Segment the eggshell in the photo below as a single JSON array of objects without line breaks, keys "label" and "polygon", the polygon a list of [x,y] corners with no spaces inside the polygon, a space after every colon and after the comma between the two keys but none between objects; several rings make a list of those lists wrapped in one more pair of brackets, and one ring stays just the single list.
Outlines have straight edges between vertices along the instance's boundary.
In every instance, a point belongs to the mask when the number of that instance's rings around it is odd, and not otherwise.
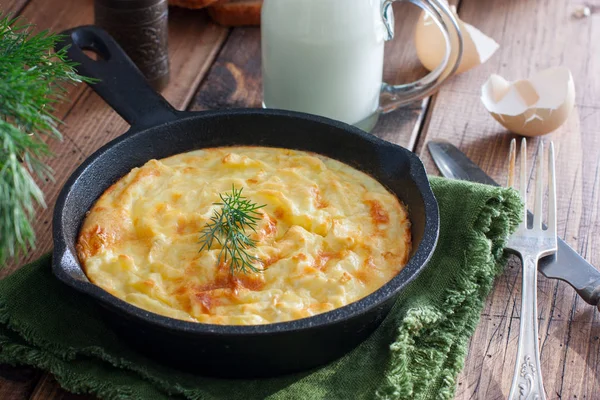
[{"label": "eggshell", "polygon": [[499,123],[512,132],[525,136],[537,136],[549,133],[559,128],[568,118],[574,107],[575,99],[575,93],[574,82],[570,70],[564,67],[554,67],[537,73],[529,79],[510,82],[498,75],[491,75],[487,82],[483,85],[481,99],[485,107]]},{"label": "eggshell", "polygon": [[[425,68],[431,71],[441,64],[444,58],[446,50],[446,44],[442,32],[428,13],[422,12],[416,26],[415,33],[415,44],[417,52],[417,56]],[[498,43],[474,27],[465,23],[458,18],[455,6],[450,6],[451,10],[456,18],[463,37],[463,56],[456,73],[461,73],[471,69],[487,61],[495,52],[499,47]],[[451,34],[451,38],[452,47],[456,48],[458,44],[458,39],[456,34]],[[450,60],[452,65],[456,59],[457,54],[452,54]],[[444,20],[448,26],[451,24],[450,20],[444,16]]]}]

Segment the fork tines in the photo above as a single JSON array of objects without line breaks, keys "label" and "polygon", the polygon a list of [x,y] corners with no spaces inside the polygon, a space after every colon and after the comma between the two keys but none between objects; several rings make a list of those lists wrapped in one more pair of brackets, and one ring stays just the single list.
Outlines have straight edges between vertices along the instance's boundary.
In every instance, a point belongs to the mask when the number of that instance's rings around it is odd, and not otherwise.
[{"label": "fork tines", "polygon": [[[549,145],[548,168],[548,206],[547,229],[544,230],[542,225],[544,190],[544,142],[540,140],[538,145],[537,160],[537,173],[535,191],[535,196],[533,214],[533,224],[531,229],[547,232],[549,236],[552,235],[556,236],[556,201],[555,158],[553,141]],[[528,184],[527,155],[527,143],[524,137],[521,142],[520,153],[520,168],[519,191],[523,202],[527,205],[527,188]],[[512,139],[510,146],[509,161],[509,173],[507,186],[511,187],[515,187],[515,180],[516,158],[517,151],[516,146],[516,139]],[[523,221],[519,229],[527,229],[527,207],[525,208]]]}]

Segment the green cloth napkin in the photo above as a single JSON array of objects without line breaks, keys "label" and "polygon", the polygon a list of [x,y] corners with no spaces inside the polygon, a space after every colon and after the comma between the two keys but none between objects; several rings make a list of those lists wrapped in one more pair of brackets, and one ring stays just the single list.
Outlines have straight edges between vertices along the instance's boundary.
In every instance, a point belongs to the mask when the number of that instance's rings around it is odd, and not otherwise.
[{"label": "green cloth napkin", "polygon": [[463,366],[469,340],[477,325],[485,299],[504,264],[503,250],[507,237],[517,226],[522,206],[517,194],[510,190],[431,177],[431,183],[440,206],[441,228],[438,246],[428,267],[401,295],[393,310],[377,331],[360,346],[342,358],[320,369],[278,378],[258,380],[228,380],[212,379],[185,373],[164,367],[129,349],[100,318],[98,307],[94,302],[57,281],[50,272],[50,255],[26,266],[0,282],[0,362],[18,365],[31,365],[51,372],[65,389],[77,393],[92,393],[103,399],[148,399],[157,400],[171,398],[206,399],[451,399],[454,394],[457,377]]}]

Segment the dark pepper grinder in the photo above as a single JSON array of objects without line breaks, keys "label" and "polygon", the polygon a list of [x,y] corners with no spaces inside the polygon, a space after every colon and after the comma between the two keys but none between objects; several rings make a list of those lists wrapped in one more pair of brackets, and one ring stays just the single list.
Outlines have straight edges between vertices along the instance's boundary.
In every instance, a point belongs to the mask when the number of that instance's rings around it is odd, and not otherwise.
[{"label": "dark pepper grinder", "polygon": [[110,33],[142,72],[151,86],[156,90],[164,89],[169,80],[168,33],[168,0],[95,0],[95,24]]}]

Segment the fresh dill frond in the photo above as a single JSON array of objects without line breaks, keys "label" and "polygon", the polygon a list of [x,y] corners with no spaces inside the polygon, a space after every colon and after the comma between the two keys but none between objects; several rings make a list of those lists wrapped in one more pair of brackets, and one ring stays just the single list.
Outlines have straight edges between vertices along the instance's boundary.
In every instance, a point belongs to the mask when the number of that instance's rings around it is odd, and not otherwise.
[{"label": "fresh dill frond", "polygon": [[256,232],[256,227],[260,214],[257,210],[267,205],[257,205],[241,195],[243,188],[237,189],[233,185],[231,194],[219,194],[221,202],[213,204],[221,207],[216,209],[201,233],[200,242],[203,243],[200,251],[211,249],[215,241],[221,246],[217,261],[219,265],[229,262],[230,271],[232,275],[238,272],[248,273],[248,271],[257,272],[262,271],[254,265],[261,262],[259,258],[248,253],[248,249],[256,247],[257,241],[248,236],[249,231]]},{"label": "fresh dill frond", "polygon": [[75,63],[67,61],[66,49],[53,53],[54,46],[62,37],[47,31],[34,34],[31,26],[0,12],[0,269],[11,257],[17,257],[35,244],[35,233],[31,223],[36,204],[45,207],[43,194],[34,179],[52,179],[52,171],[45,162],[45,158],[52,155],[45,138],[62,139],[58,127],[60,122],[53,114],[55,104],[65,98],[64,84],[91,80],[79,76],[75,71]]}]

